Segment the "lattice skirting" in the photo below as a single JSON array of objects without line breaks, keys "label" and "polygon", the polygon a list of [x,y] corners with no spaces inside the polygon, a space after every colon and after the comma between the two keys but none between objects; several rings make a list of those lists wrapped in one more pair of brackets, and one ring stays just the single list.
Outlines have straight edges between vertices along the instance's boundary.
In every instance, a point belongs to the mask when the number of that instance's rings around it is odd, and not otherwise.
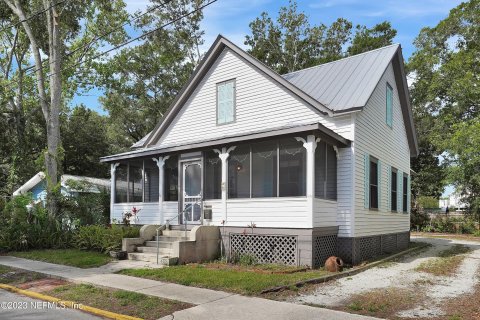
[{"label": "lattice skirting", "polygon": [[410,233],[407,232],[400,233],[388,234],[354,238],[338,238],[338,254],[345,262],[353,264],[358,264],[362,262],[379,256],[384,254],[388,254],[407,249],[410,241]]},{"label": "lattice skirting", "polygon": [[327,235],[325,236],[314,236],[312,240],[313,249],[312,252],[313,253],[312,266],[313,268],[317,268],[323,266],[328,257],[337,255],[337,235]]},{"label": "lattice skirting", "polygon": [[290,265],[298,265],[298,241],[297,236],[291,235],[272,235],[248,234],[230,233],[230,254],[231,256],[248,254],[256,257],[259,263],[274,263]]}]

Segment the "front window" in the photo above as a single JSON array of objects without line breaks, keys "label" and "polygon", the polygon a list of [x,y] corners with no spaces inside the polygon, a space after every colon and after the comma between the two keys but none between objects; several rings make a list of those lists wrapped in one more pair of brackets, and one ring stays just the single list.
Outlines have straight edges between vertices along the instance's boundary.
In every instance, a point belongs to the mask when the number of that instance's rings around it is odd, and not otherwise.
[{"label": "front window", "polygon": [[228,162],[228,194],[229,198],[250,198],[250,148],[247,144],[247,146],[239,146],[233,151],[230,154]]},{"label": "front window", "polygon": [[371,158],[370,161],[370,208],[373,209],[378,209],[378,164],[376,159]]},{"label": "front window", "polygon": [[306,150],[303,146],[303,143],[297,141],[293,138],[280,140],[279,145],[279,197],[298,196],[306,196]]},{"label": "front window", "polygon": [[252,145],[252,197],[273,197],[277,196],[277,143],[275,142],[268,141],[255,144]]},{"label": "front window", "polygon": [[164,201],[178,201],[178,156],[170,156],[170,158],[165,161],[164,168]]},{"label": "front window", "polygon": [[222,164],[221,160],[216,152],[212,151],[205,152],[205,157],[204,161],[205,165],[204,190],[204,195],[205,199],[221,199],[221,184]]},{"label": "front window", "polygon": [[228,81],[217,84],[217,125],[226,124],[230,123],[235,121],[235,80]]}]

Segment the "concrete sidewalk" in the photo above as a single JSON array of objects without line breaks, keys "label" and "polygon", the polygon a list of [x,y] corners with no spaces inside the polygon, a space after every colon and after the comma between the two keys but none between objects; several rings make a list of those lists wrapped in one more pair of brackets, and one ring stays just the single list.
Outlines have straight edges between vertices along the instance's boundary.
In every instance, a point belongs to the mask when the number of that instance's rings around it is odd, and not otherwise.
[{"label": "concrete sidewalk", "polygon": [[194,319],[198,320],[205,319],[273,319],[277,320],[288,319],[327,319],[331,320],[342,319],[350,320],[363,319],[375,319],[332,310],[311,307],[253,297],[246,297],[239,295],[225,292],[199,288],[111,273],[109,268],[98,268],[84,269],[7,256],[0,256],[0,264],[7,266],[41,273],[78,283],[86,283],[145,294],[158,297],[181,301],[197,305],[196,307],[191,308],[177,312],[163,319]]}]

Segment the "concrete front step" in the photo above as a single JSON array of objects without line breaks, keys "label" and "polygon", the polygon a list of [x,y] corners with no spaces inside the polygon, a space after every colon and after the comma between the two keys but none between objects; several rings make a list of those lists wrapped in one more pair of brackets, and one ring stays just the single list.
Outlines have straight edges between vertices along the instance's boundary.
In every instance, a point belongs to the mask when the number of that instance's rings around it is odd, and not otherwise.
[{"label": "concrete front step", "polygon": [[[168,241],[172,242],[179,241],[187,241],[191,239],[189,237],[171,236],[159,236],[159,241]],[[154,236],[154,240],[157,240],[156,236],[155,238]]]},{"label": "concrete front step", "polygon": [[162,233],[163,236],[180,237],[189,237],[190,235],[190,231],[187,231],[185,234],[185,231],[179,230],[163,230]]},{"label": "concrete front step", "polygon": [[[155,253],[156,255],[157,249],[156,247],[146,246],[141,246],[137,247],[137,252],[146,253]],[[172,255],[173,251],[173,249],[169,248],[161,248],[159,247],[158,251],[160,255]]]},{"label": "concrete front step", "polygon": [[[159,248],[172,248],[173,246],[173,242],[169,241],[158,241],[158,244]],[[146,247],[157,247],[157,241],[146,241],[145,244]]]},{"label": "concrete front step", "polygon": [[[157,255],[154,253],[146,253],[135,252],[131,253],[128,253],[128,259],[131,260],[143,261],[152,262],[157,262]],[[175,265],[179,262],[177,257],[172,257],[167,255],[161,256],[160,254],[159,259],[159,264],[168,266],[171,265]]]}]

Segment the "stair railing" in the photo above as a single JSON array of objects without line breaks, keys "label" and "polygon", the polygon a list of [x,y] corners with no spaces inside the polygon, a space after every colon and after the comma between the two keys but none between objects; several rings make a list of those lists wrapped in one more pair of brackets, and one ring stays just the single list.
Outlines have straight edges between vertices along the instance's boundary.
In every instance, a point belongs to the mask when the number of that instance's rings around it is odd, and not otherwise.
[{"label": "stair railing", "polygon": [[[187,212],[188,207],[186,207],[174,217],[169,219],[163,224],[159,226],[156,230],[156,258],[157,266],[159,263],[159,233],[162,228],[167,226],[171,223],[170,222],[176,219],[181,216],[183,217],[183,221],[185,234],[185,238],[187,235],[187,226],[188,222],[185,216],[186,210]],[[193,214],[193,207],[197,204],[202,202],[203,200],[202,199],[198,199],[192,204],[190,208],[192,208],[192,216]]]}]

